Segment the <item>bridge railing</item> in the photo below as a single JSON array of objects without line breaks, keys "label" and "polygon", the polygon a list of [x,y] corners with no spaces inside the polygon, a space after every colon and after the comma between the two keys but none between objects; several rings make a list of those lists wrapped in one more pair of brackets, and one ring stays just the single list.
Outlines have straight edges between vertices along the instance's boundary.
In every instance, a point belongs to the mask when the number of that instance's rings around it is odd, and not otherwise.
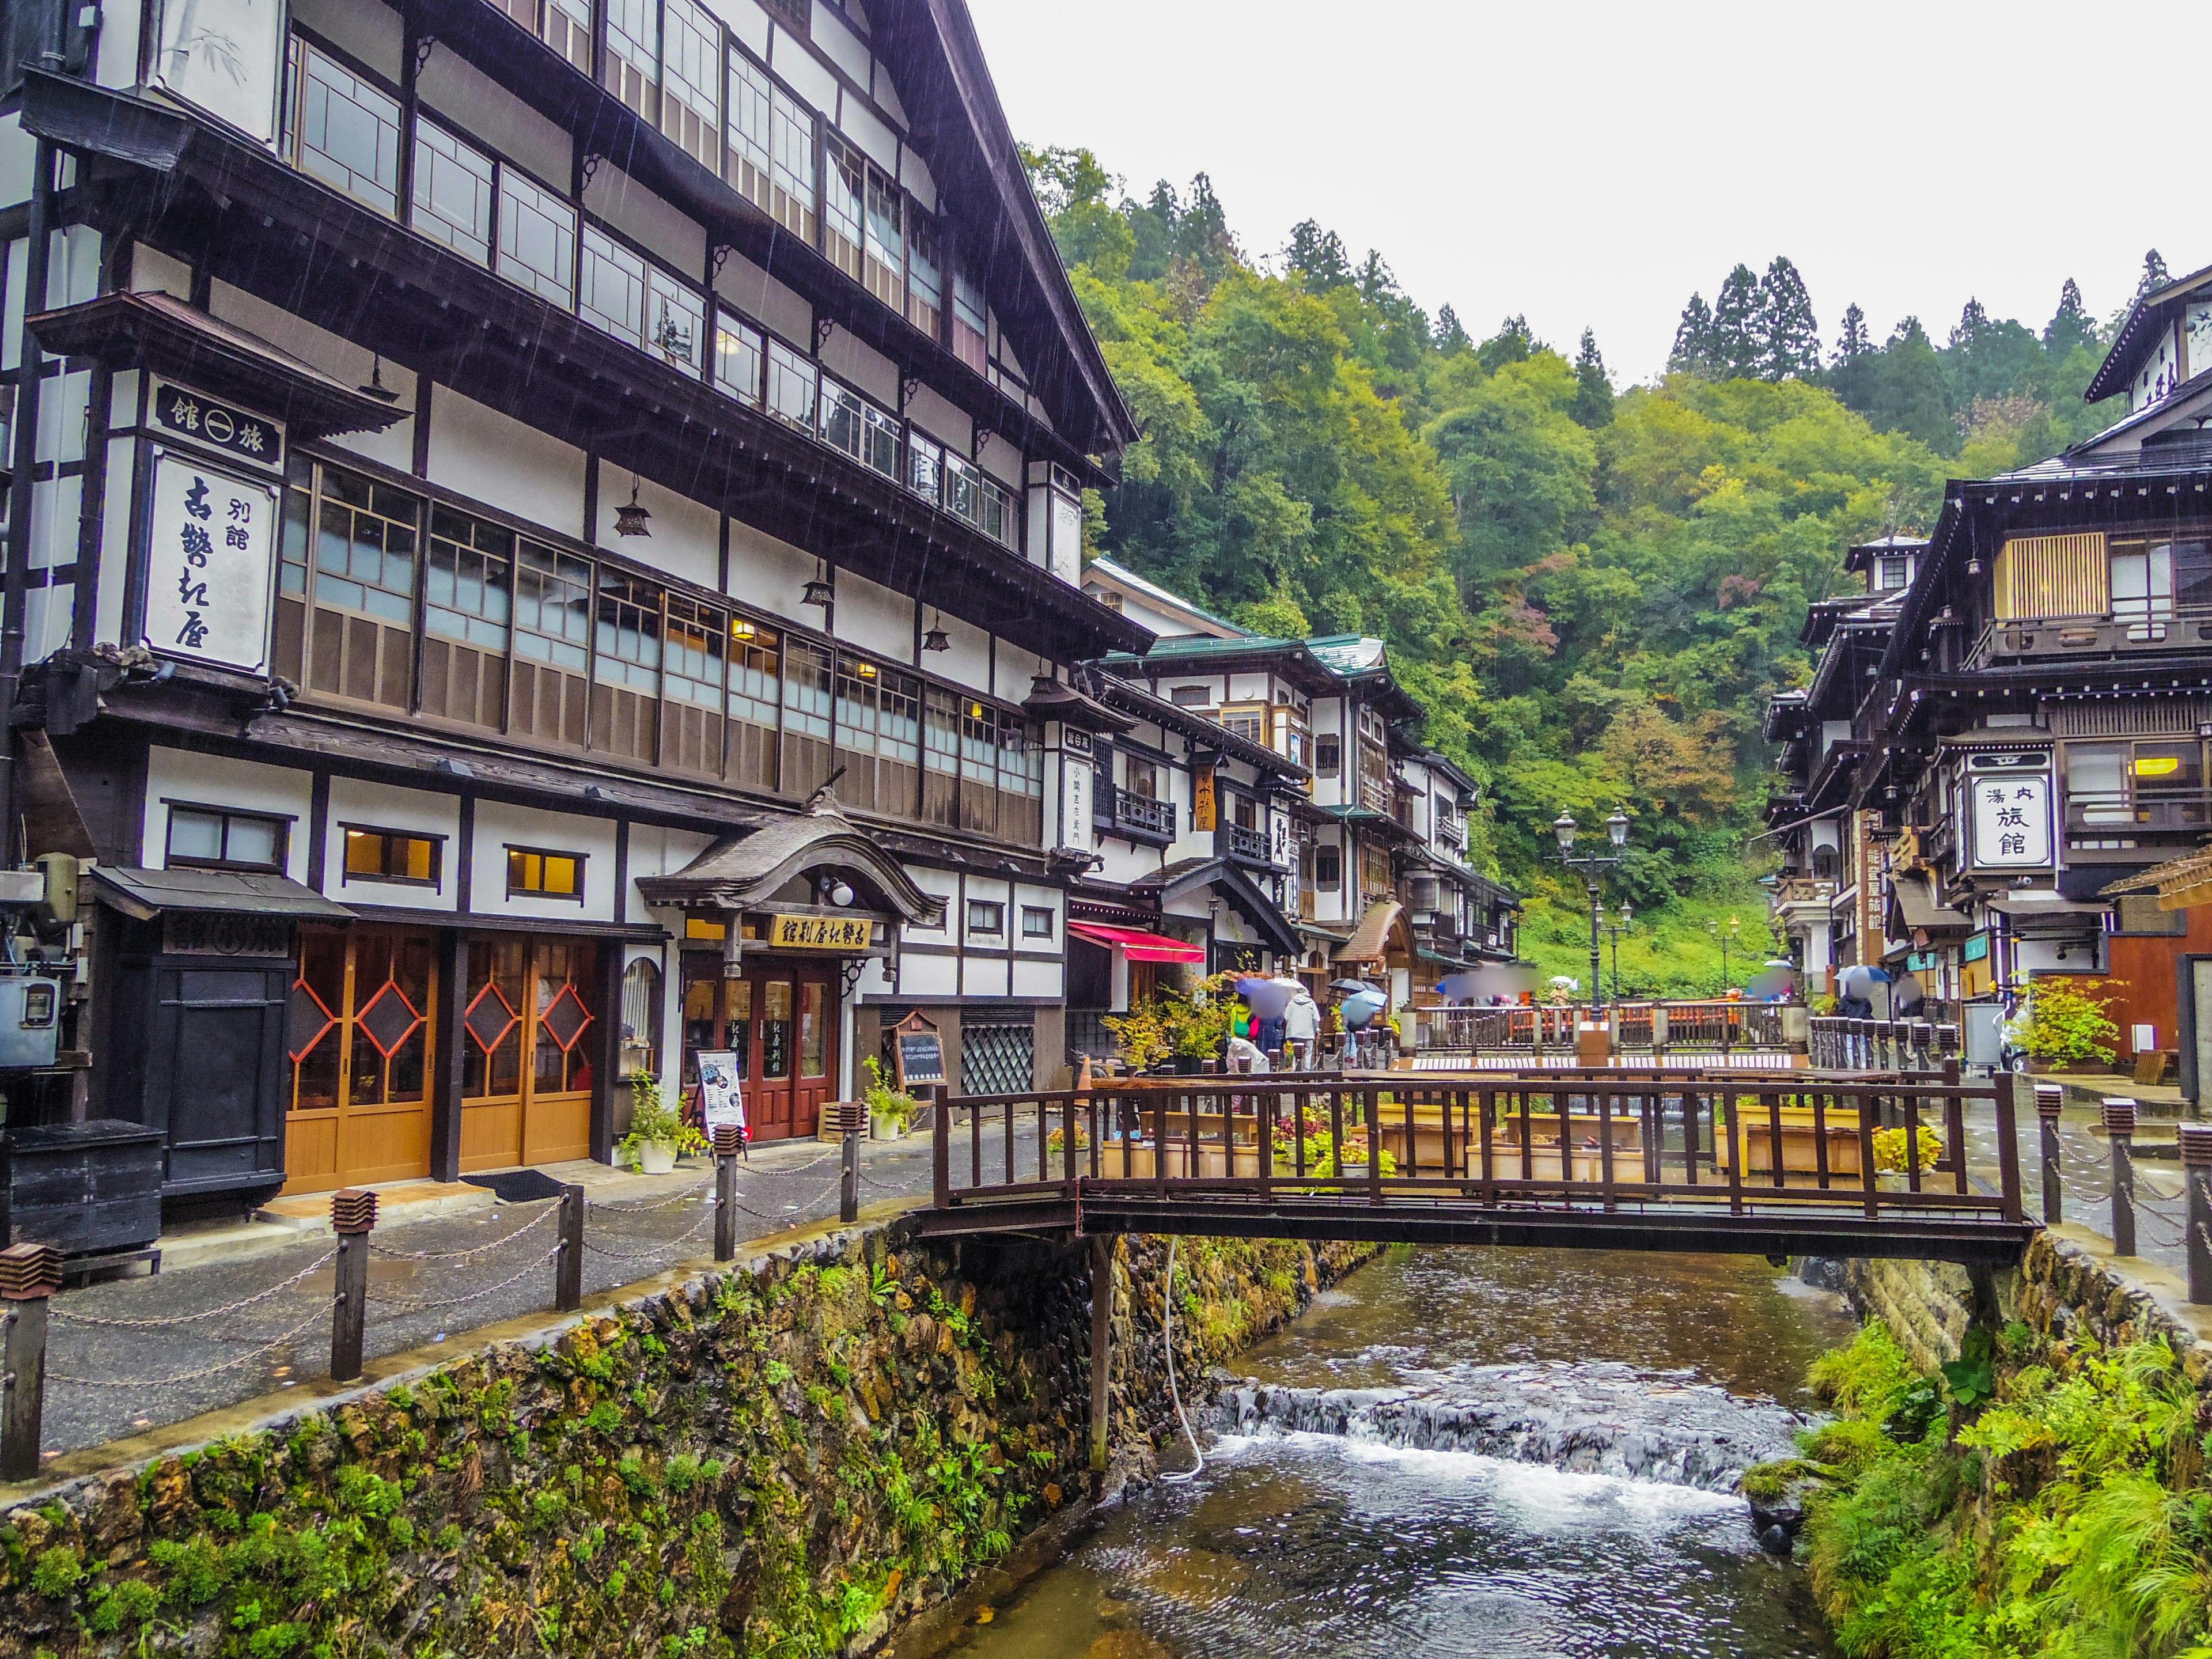
[{"label": "bridge railing", "polygon": [[[1966,1085],[1936,1074],[1815,1078],[1803,1072],[1670,1073],[1657,1070],[1352,1079],[1293,1076],[1115,1081],[1091,1089],[955,1097],[934,1124],[934,1205],[939,1211],[1002,1200],[1080,1200],[1088,1193],[1154,1199],[1243,1197],[1265,1204],[1511,1204],[1601,1208],[1705,1204],[1734,1215],[1810,1207],[1883,1218],[2024,1219],[2010,1080]],[[1978,1189],[1966,1172],[1966,1111],[1982,1103],[1995,1111],[1999,1190]]]},{"label": "bridge railing", "polygon": [[[1783,1052],[1786,1047],[1784,1004],[1717,1000],[1621,1003],[1597,1012],[1615,1023],[1617,1051],[1626,1054],[1693,1054],[1737,1052]],[[1592,1017],[1587,1006],[1420,1007],[1411,1011],[1413,1046],[1416,1050],[1498,1054],[1572,1052],[1577,1024]]]},{"label": "bridge railing", "polygon": [[1833,1017],[1815,1017],[1810,1020],[1809,1057],[1815,1069],[1856,1071],[1908,1068],[1931,1070],[1960,1055],[1960,1027],[1924,1021],[1886,1021]]}]

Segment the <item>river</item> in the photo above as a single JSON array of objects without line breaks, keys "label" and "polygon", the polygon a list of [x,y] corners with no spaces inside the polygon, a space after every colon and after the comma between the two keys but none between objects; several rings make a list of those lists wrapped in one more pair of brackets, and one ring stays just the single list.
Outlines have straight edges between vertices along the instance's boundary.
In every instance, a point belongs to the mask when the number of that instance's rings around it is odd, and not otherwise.
[{"label": "river", "polygon": [[[1788,1659],[1832,1653],[1800,1571],[1759,1551],[1734,1479],[1743,1466],[1784,1452],[1813,1402],[1802,1389],[1807,1363],[1851,1330],[1840,1303],[1753,1259],[1472,1249],[1394,1250],[1323,1296],[1292,1328],[1247,1355],[1238,1369],[1255,1380],[1200,1421],[1214,1436],[1196,1480],[1145,1489],[967,1639],[961,1659]],[[1189,1466],[1188,1446],[1164,1459],[1170,1470]]]}]

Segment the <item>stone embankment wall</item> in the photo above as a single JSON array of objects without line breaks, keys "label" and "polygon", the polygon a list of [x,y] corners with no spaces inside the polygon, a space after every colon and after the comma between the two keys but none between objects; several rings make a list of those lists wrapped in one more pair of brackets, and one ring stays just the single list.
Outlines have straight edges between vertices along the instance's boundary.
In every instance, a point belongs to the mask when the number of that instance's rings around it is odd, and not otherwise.
[{"label": "stone embankment wall", "polygon": [[2066,1341],[2086,1333],[2108,1349],[2164,1336],[2193,1382],[2202,1386],[2212,1373],[2212,1310],[2188,1304],[2185,1284],[2153,1262],[2112,1255],[2108,1241],[2084,1228],[2061,1224],[2037,1235],[2019,1268],[1995,1271],[1941,1263],[1856,1260],[1843,1264],[1842,1287],[1862,1313],[1881,1317],[1916,1364],[1929,1371],[1960,1357],[1961,1341],[1971,1325],[2022,1322],[2046,1337]]},{"label": "stone embankment wall", "polygon": [[[270,1659],[575,1655],[581,1659],[863,1653],[923,1611],[939,1610],[1088,1486],[1089,1314],[1087,1251],[1030,1243],[921,1245],[897,1224],[833,1236],[684,1284],[185,1454],[73,1483],[0,1512],[0,1659],[168,1654]],[[1174,1335],[1183,1386],[1294,1316],[1317,1289],[1364,1258],[1364,1247],[1185,1240],[1181,1247]],[[1171,1429],[1161,1340],[1165,1240],[1118,1242],[1112,1376],[1115,1445],[1141,1467]]]}]

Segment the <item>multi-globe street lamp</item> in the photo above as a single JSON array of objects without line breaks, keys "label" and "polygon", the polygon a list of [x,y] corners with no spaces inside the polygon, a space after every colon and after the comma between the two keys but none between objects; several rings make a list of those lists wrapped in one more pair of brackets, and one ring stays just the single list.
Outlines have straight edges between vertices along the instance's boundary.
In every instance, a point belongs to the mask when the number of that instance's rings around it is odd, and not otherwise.
[{"label": "multi-globe street lamp", "polygon": [[1623,862],[1630,822],[1625,812],[1618,807],[1604,823],[1610,841],[1610,852],[1573,853],[1578,828],[1575,819],[1564,811],[1552,824],[1559,843],[1563,866],[1583,877],[1590,900],[1590,994],[1593,1011],[1604,1006],[1601,967],[1601,931],[1604,924],[1603,874]]}]

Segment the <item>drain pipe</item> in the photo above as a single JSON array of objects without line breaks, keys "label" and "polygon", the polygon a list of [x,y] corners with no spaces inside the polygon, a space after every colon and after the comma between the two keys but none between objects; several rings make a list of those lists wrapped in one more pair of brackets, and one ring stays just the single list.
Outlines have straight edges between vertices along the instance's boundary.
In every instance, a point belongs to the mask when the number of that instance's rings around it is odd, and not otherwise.
[{"label": "drain pipe", "polygon": [[1188,1472],[1176,1473],[1162,1472],[1159,1477],[1164,1483],[1182,1484],[1194,1480],[1204,1471],[1205,1459],[1180,1401],[1173,1352],[1172,1320],[1174,1300],[1174,1281],[1178,1238],[1171,1236],[1167,1263],[1164,1305],[1164,1340],[1168,1379],[1174,1411],[1197,1462]]}]

